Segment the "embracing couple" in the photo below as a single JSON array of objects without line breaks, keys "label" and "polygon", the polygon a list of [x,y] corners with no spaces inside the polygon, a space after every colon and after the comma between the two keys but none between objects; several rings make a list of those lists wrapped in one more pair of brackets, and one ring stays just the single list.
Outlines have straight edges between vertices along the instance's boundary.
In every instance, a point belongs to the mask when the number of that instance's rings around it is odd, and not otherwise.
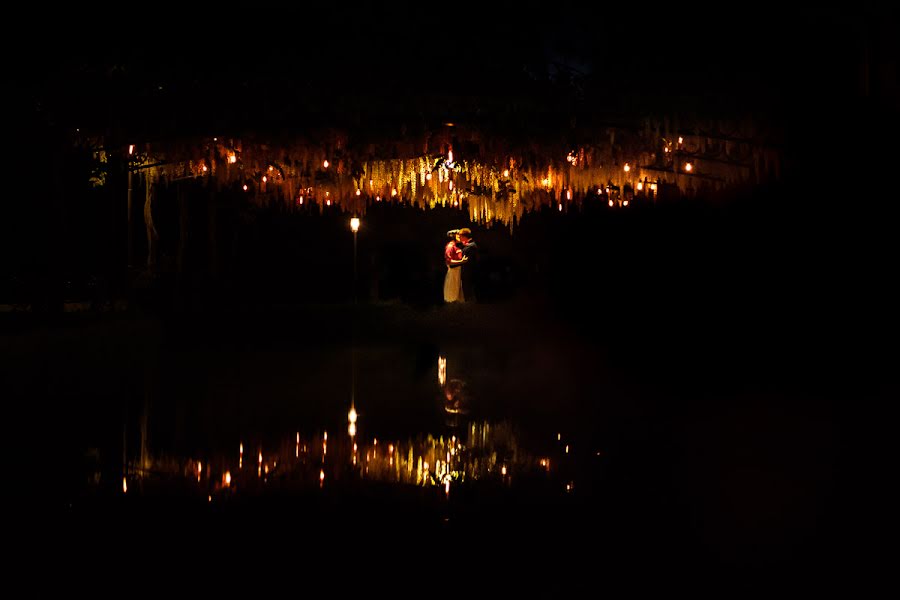
[{"label": "embracing couple", "polygon": [[451,230],[447,232],[448,241],[445,247],[444,256],[447,269],[444,285],[444,302],[465,302],[467,298],[470,302],[475,301],[475,295],[473,287],[474,273],[477,264],[478,250],[469,228]]}]

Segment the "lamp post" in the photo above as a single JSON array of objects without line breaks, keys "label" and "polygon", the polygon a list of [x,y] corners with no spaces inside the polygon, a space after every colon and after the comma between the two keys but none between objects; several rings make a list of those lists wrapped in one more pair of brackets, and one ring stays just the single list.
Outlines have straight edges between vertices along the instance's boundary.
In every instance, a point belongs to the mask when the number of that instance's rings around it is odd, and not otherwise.
[{"label": "lamp post", "polygon": [[354,304],[357,304],[357,235],[360,225],[360,220],[357,216],[350,219],[350,226],[353,233],[353,271],[354,275],[353,280],[353,284]]}]

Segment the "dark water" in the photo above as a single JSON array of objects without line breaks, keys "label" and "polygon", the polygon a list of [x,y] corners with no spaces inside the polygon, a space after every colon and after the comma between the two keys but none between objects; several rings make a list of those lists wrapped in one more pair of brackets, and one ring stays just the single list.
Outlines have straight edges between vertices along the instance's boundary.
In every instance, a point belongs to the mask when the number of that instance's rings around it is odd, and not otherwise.
[{"label": "dark water", "polygon": [[[8,335],[7,374],[13,397],[30,398],[29,422],[39,433],[34,464],[53,464],[52,477],[38,477],[39,512],[66,549],[90,539],[114,545],[124,525],[148,543],[175,546],[185,531],[202,531],[207,541],[225,535],[261,545],[283,535],[324,536],[335,544],[347,530],[388,539],[442,538],[459,548],[486,535],[502,556],[538,556],[556,548],[568,559],[656,565],[812,565],[831,559],[851,533],[841,507],[846,498],[840,483],[847,467],[832,400],[819,386],[801,385],[770,367],[762,378],[758,363],[733,364],[711,353],[661,361],[649,350],[635,361],[634,340],[607,344],[538,303],[515,303],[417,310],[403,305],[300,306],[257,313],[172,317],[125,315],[86,316],[51,325],[29,324]],[[358,414],[354,437],[347,432],[351,400]]]}]

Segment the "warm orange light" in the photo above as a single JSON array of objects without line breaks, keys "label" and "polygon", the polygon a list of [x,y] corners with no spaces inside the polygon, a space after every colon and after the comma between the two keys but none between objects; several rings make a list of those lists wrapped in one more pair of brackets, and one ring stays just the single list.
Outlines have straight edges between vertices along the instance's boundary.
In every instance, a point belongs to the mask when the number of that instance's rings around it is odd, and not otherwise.
[{"label": "warm orange light", "polygon": [[391,193],[392,197],[397,195],[397,191],[396,188],[393,188]]},{"label": "warm orange light", "polygon": [[325,442],[327,442],[328,436],[327,431],[326,431],[324,432],[323,433],[323,438]]},{"label": "warm orange light", "polygon": [[228,162],[233,164],[236,163],[236,155],[232,154],[228,156]]},{"label": "warm orange light", "polygon": [[231,471],[226,471],[224,478],[224,482],[226,487],[230,487],[232,479],[230,472]]},{"label": "warm orange light", "polygon": [[506,476],[507,472],[507,468],[504,464],[501,469],[501,474],[504,476]]},{"label": "warm orange light", "polygon": [[274,170],[274,167],[270,165],[268,168],[269,173],[270,172]]},{"label": "warm orange light", "polygon": [[558,208],[559,211],[561,212],[563,209],[563,207],[561,203],[559,203]]},{"label": "warm orange light", "polygon": [[453,205],[456,206],[458,206],[459,202],[458,204],[458,201],[454,200],[454,201]]},{"label": "warm orange light", "polygon": [[571,190],[567,190],[567,200],[571,200],[572,198],[572,194]]},{"label": "warm orange light", "polygon": [[685,169],[687,172],[691,172],[693,168],[693,166],[691,162],[687,162],[685,165]]},{"label": "warm orange light", "polygon": [[509,171],[508,169],[503,171],[503,177],[509,177]]},{"label": "warm orange light", "polygon": [[446,358],[442,356],[439,356],[438,365],[438,372],[439,384],[442,386],[446,383]]},{"label": "warm orange light", "polygon": [[331,205],[331,200],[329,199],[326,200],[326,205],[329,206]]},{"label": "warm orange light", "polygon": [[653,183],[651,184],[650,185],[650,190],[652,191],[656,191],[657,189],[657,184]]},{"label": "warm orange light", "polygon": [[678,138],[678,143],[681,144],[683,143],[683,138],[684,137],[680,136]]},{"label": "warm orange light", "polygon": [[449,181],[449,190],[452,191],[453,189],[453,181]]},{"label": "warm orange light", "polygon": [[357,410],[356,412],[355,407],[351,407],[351,408],[348,414],[348,421],[351,423],[356,423],[358,418]]},{"label": "warm orange light", "polygon": [[124,476],[123,478],[122,483],[122,489],[123,493],[127,493],[127,488],[128,490],[127,484],[127,480]]},{"label": "warm orange light", "polygon": [[323,469],[322,471],[320,468],[320,472],[319,476],[320,482],[323,482],[325,478],[325,474]]},{"label": "warm orange light", "polygon": [[569,447],[567,444],[565,448],[565,453],[568,454],[569,452]]},{"label": "warm orange light", "polygon": [[613,200],[610,199],[608,202],[608,204],[611,208],[613,205]]},{"label": "warm orange light", "polygon": [[134,145],[129,145],[128,148],[128,154],[131,155],[133,154],[134,150]]},{"label": "warm orange light", "polygon": [[623,168],[625,172],[629,172],[631,169],[629,163],[625,163],[624,167]]},{"label": "warm orange light", "polygon": [[542,180],[542,184],[545,186],[550,186],[551,181],[550,178],[545,178]]},{"label": "warm orange light", "polygon": [[323,166],[326,170],[328,168],[330,163],[328,162],[330,161],[326,160],[323,162]]},{"label": "warm orange light", "polygon": [[300,196],[298,200],[298,202],[301,206],[303,204],[304,200],[303,196]]},{"label": "warm orange light", "polygon": [[360,225],[360,219],[356,217],[352,217],[350,221],[351,230],[355,233],[359,231]]},{"label": "warm orange light", "polygon": [[623,202],[623,206],[628,206],[629,202],[630,201],[626,200]]},{"label": "warm orange light", "polygon": [[265,183],[267,182],[267,176],[264,175],[262,178],[262,182]]},{"label": "warm orange light", "polygon": [[361,190],[357,189],[356,192],[356,196],[360,196],[361,194]]},{"label": "warm orange light", "polygon": [[642,182],[638,182],[637,185],[637,189],[638,191],[642,191],[643,189],[643,184]]},{"label": "warm orange light", "polygon": [[243,190],[246,191],[248,191],[248,185],[246,184],[243,185]]},{"label": "warm orange light", "polygon": [[208,167],[205,165],[202,166],[202,171],[205,172],[209,171],[208,170]]},{"label": "warm orange light", "polygon": [[453,163],[454,162],[453,158],[453,154],[452,150],[449,150],[448,153],[448,161],[449,163]]},{"label": "warm orange light", "polygon": [[429,171],[426,175],[426,179],[427,181],[431,181],[432,177],[432,173],[430,172]]},{"label": "warm orange light", "polygon": [[380,196],[376,196],[376,202],[380,202],[381,198]]},{"label": "warm orange light", "polygon": [[350,423],[348,426],[348,433],[351,437],[351,438],[356,436],[357,432],[357,425],[354,423]]},{"label": "warm orange light", "polygon": [[262,464],[263,458],[261,451],[260,451],[258,455],[258,460],[259,464]]},{"label": "warm orange light", "polygon": [[561,441],[561,433],[558,433],[558,438],[557,436],[558,441]]}]

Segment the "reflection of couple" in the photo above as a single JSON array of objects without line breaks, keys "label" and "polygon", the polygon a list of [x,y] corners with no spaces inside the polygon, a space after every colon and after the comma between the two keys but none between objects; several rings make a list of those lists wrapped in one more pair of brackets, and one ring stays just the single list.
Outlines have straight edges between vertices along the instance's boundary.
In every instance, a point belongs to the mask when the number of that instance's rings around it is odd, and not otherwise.
[{"label": "reflection of couple", "polygon": [[444,284],[444,302],[465,302],[467,296],[470,302],[475,300],[474,291],[471,284],[471,272],[477,259],[477,247],[472,237],[472,233],[469,228],[447,231],[448,242],[445,247],[444,258],[448,268]]}]

